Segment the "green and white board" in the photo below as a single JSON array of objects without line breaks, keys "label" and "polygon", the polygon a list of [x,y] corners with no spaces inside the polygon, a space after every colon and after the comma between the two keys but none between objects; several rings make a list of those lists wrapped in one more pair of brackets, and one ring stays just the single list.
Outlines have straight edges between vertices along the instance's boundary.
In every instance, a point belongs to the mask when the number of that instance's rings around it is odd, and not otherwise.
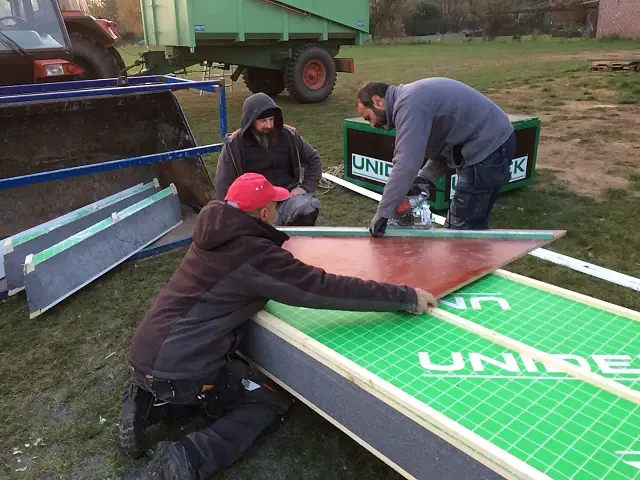
[{"label": "green and white board", "polygon": [[[640,340],[640,313],[499,270],[444,298],[436,312],[416,317],[410,314],[346,312],[298,308],[270,302],[255,321],[261,325],[420,424],[420,425],[506,478],[610,480],[640,478]],[[467,325],[477,326],[481,332],[494,332],[513,342],[514,348],[507,348],[502,340],[470,330]],[[550,361],[536,360],[518,348],[522,345],[534,349]],[[402,465],[387,462],[408,476]],[[584,379],[574,371],[586,372]]]}]

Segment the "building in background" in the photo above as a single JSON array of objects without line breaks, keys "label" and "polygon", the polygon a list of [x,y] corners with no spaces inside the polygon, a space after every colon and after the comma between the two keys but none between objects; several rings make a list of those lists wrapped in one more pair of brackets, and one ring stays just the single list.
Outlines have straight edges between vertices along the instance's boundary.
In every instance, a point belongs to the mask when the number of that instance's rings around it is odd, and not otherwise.
[{"label": "building in background", "polygon": [[640,0],[599,0],[599,6],[597,32],[597,37],[619,36],[625,38],[640,39]]}]

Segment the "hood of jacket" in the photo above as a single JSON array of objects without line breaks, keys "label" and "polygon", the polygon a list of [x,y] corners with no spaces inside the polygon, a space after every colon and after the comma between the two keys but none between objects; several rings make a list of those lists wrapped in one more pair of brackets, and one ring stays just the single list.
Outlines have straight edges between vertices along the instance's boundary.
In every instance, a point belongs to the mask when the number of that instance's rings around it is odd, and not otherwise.
[{"label": "hood of jacket", "polygon": [[289,239],[288,235],[222,201],[215,200],[210,202],[200,211],[194,230],[193,241],[196,246],[204,250],[213,250],[228,242],[232,241],[239,237],[249,236],[267,238],[280,246]]},{"label": "hood of jacket", "polygon": [[277,105],[271,97],[264,93],[258,93],[252,95],[245,100],[242,111],[241,122],[241,133],[243,134],[251,127],[253,123],[261,114],[267,110],[274,110],[275,127],[280,131],[282,130],[284,124],[282,110]]}]

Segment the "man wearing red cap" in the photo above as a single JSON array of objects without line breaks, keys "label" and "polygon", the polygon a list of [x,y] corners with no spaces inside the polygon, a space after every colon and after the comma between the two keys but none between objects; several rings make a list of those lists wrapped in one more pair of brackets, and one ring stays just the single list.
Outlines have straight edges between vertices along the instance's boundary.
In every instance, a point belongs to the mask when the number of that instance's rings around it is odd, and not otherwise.
[{"label": "man wearing red cap", "polygon": [[240,128],[225,137],[224,145],[219,157],[215,177],[216,199],[224,200],[231,183],[242,174],[251,172],[263,174],[273,185],[285,188],[291,193],[290,198],[278,204],[275,225],[282,226],[314,226],[320,210],[320,202],[315,192],[322,175],[322,163],[320,154],[311,144],[304,139],[294,127],[284,124],[282,111],[271,97],[263,93],[257,93],[248,97],[243,104]]},{"label": "man wearing red cap", "polygon": [[247,322],[271,300],[300,307],[360,311],[406,311],[419,314],[437,305],[435,298],[423,290],[330,274],[297,260],[282,245],[290,237],[272,226],[277,215],[277,203],[290,198],[287,189],[273,186],[263,175],[249,173],[240,176],[229,188],[224,201],[215,200],[206,205],[199,214],[191,247],[178,268],[140,324],[133,338],[129,359],[133,374],[125,390],[120,426],[121,447],[128,453],[138,457],[144,453],[144,429],[151,424],[161,421],[163,410],[181,405],[203,405],[208,416],[217,418],[205,428],[187,435],[177,442],[164,441],[159,444],[152,464],[164,479],[205,479],[227,467],[243,455],[261,432],[271,425],[290,408],[292,401],[263,375],[240,359],[235,352],[242,339]]}]

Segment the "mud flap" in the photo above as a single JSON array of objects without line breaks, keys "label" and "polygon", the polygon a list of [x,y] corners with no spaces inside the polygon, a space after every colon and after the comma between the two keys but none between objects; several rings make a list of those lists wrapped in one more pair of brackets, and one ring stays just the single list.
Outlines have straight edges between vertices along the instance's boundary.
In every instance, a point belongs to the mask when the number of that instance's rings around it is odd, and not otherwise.
[{"label": "mud flap", "polygon": [[[198,146],[173,91],[156,92],[91,97],[0,105],[0,178],[9,178]],[[195,156],[151,165],[134,167],[4,189],[0,189],[0,239],[25,230],[140,183],[146,183],[158,178],[162,187],[167,187],[172,183],[177,187],[179,199],[185,210],[191,207],[202,207],[214,197],[214,187],[201,157]]]}]

